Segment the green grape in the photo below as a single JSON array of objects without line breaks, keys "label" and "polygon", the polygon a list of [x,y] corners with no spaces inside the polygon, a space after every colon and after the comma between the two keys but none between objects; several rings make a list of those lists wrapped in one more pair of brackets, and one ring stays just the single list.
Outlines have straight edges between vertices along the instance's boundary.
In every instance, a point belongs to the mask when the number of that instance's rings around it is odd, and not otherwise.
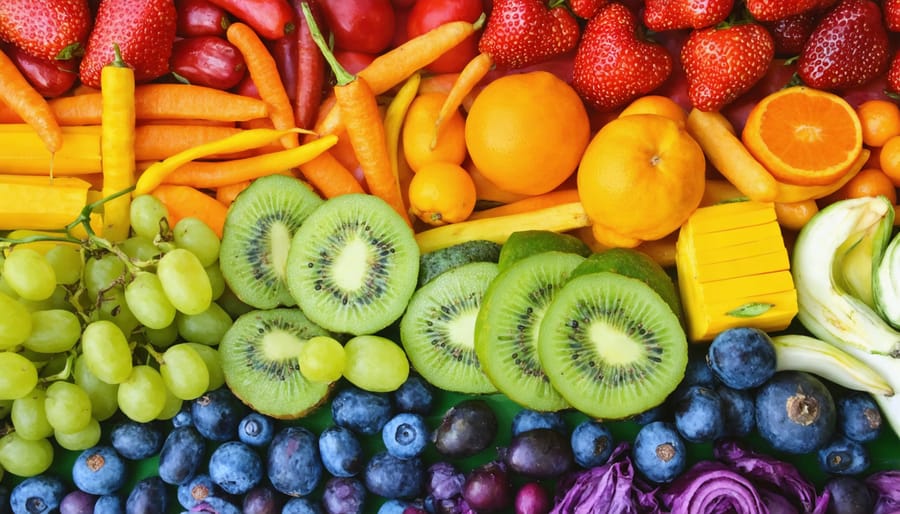
[{"label": "green grape", "polygon": [[387,392],[395,390],[409,377],[409,363],[405,353],[401,347],[389,339],[374,335],[361,335],[352,338],[345,344],[346,360],[343,376],[350,382],[362,389],[374,392]]},{"label": "green grape", "polygon": [[145,237],[136,235],[122,241],[119,245],[120,249],[131,259],[138,262],[146,262],[151,260],[160,256],[162,252],[154,243],[152,239]]},{"label": "green grape", "polygon": [[209,380],[207,391],[211,391],[217,389],[225,384],[225,380],[219,353],[216,348],[204,344],[192,342],[188,342],[183,344],[191,346],[200,356],[204,361],[208,372]]},{"label": "green grape", "polygon": [[85,289],[86,289],[91,300],[96,300],[101,291],[108,289],[117,281],[125,280],[126,274],[125,264],[120,258],[113,254],[105,254],[99,258],[93,257],[88,259],[85,263],[83,275]]},{"label": "green grape", "polygon": [[74,307],[69,300],[69,293],[64,285],[57,285],[50,297],[38,301],[32,300],[28,300],[20,298],[19,301],[25,308],[31,312],[46,310],[59,310],[74,311]]},{"label": "green grape", "polygon": [[24,478],[38,475],[48,470],[53,463],[54,453],[53,445],[48,439],[30,440],[21,437],[14,431],[0,438],[0,467],[12,474]]},{"label": "green grape", "polygon": [[204,267],[209,266],[218,260],[220,245],[220,240],[214,230],[199,218],[193,217],[186,217],[179,220],[173,229],[174,241],[177,247],[188,250],[195,254]]},{"label": "green grape", "polygon": [[177,327],[174,323],[160,329],[156,329],[144,328],[144,337],[145,341],[153,345],[154,347],[162,349],[170,346],[178,340],[178,331]]},{"label": "green grape", "polygon": [[0,399],[6,399],[13,400],[27,395],[37,385],[38,377],[37,369],[33,363],[21,354],[8,351],[0,352]]},{"label": "green grape", "polygon": [[159,371],[167,388],[174,396],[183,400],[192,400],[200,396],[208,390],[209,380],[209,373],[204,360],[192,347],[184,343],[180,343],[170,347],[163,353]]},{"label": "green grape", "polygon": [[245,303],[228,287],[226,287],[222,294],[216,299],[217,303],[225,309],[233,319],[237,319],[241,315],[253,310],[255,308]]},{"label": "green grape", "polygon": [[91,420],[92,412],[90,397],[86,391],[78,385],[72,382],[58,380],[51,383],[46,389],[45,409],[47,420],[55,431],[70,433],[84,429]]},{"label": "green grape", "polygon": [[77,315],[67,310],[53,309],[29,313],[32,321],[32,331],[29,337],[22,343],[25,348],[37,352],[48,354],[68,351],[73,348],[81,336],[82,330],[80,320]]},{"label": "green grape", "polygon": [[54,431],[47,419],[45,409],[46,391],[38,386],[24,397],[14,400],[10,413],[10,418],[17,433],[25,439],[36,440],[50,437]]},{"label": "green grape", "polygon": [[170,325],[174,321],[176,312],[175,308],[169,300],[157,275],[150,272],[143,271],[136,274],[133,279],[124,289],[126,303],[137,320],[146,327],[160,329]]},{"label": "green grape", "polygon": [[156,418],[158,420],[168,420],[174,417],[181,409],[185,401],[177,397],[167,388],[165,390],[165,403],[163,408]]},{"label": "green grape", "polygon": [[184,340],[210,345],[217,345],[234,322],[229,314],[220,306],[216,302],[212,302],[204,312],[194,315],[178,313],[174,319],[179,333]]},{"label": "green grape", "polygon": [[212,301],[212,291],[209,279],[199,259],[190,251],[180,248],[176,248],[165,254],[159,261],[157,267],[157,273],[167,296],[178,311],[188,314],[199,314],[206,310]]},{"label": "green grape", "polygon": [[8,296],[14,299],[18,299],[18,294],[11,288],[2,275],[0,275],[0,293]]},{"label": "green grape", "polygon": [[333,338],[326,336],[315,336],[304,342],[299,355],[299,368],[301,373],[308,381],[328,383],[333,382],[342,376],[345,365],[345,350],[342,344]]},{"label": "green grape", "polygon": [[226,288],[226,282],[219,266],[218,261],[205,267],[211,285],[213,302],[214,301],[221,297]]},{"label": "green grape", "polygon": [[162,378],[157,370],[147,365],[136,365],[133,369],[128,379],[121,383],[118,388],[117,397],[119,408],[128,418],[141,423],[145,423],[157,418],[165,406],[166,402],[166,388]]},{"label": "green grape", "polygon": [[73,376],[75,382],[87,392],[91,400],[92,417],[100,421],[103,421],[113,416],[118,410],[117,395],[118,385],[104,382],[91,373],[91,372],[86,364],[86,360],[83,355],[79,355],[75,361]]},{"label": "green grape", "polygon": [[0,292],[0,310],[3,314],[0,318],[0,350],[8,350],[24,342],[30,335],[33,328],[30,314],[26,307],[8,295]]},{"label": "green grape", "polygon": [[58,284],[70,285],[76,283],[80,280],[84,264],[84,259],[78,246],[70,244],[57,244],[44,255],[46,259],[54,269],[56,279]]},{"label": "green grape", "polygon": [[138,235],[153,240],[160,232],[160,226],[163,219],[168,218],[169,213],[166,207],[160,200],[153,196],[148,194],[142,194],[133,198],[130,205],[130,221],[133,232]]},{"label": "green grape", "polygon": [[5,418],[11,413],[12,403],[16,400],[0,400],[0,420]]},{"label": "green grape", "polygon": [[17,248],[9,253],[4,264],[4,278],[8,285],[22,298],[30,300],[42,300],[50,297],[57,285],[57,278],[53,268],[44,255],[30,248]]},{"label": "green grape", "polygon": [[111,384],[118,384],[126,380],[132,374],[132,353],[125,335],[117,325],[107,320],[99,320],[90,323],[85,327],[81,340],[82,353],[86,364],[91,373],[104,382]]},{"label": "green grape", "polygon": [[136,330],[140,325],[140,323],[130,309],[125,299],[124,286],[116,286],[103,293],[103,300],[96,314],[99,319],[111,321],[115,324],[122,330],[124,334],[130,334]]},{"label": "green grape", "polygon": [[62,432],[58,431],[54,432],[54,438],[59,445],[63,448],[70,451],[81,451],[93,447],[99,443],[102,433],[101,426],[97,419],[92,417],[87,425],[84,429],[74,432]]}]

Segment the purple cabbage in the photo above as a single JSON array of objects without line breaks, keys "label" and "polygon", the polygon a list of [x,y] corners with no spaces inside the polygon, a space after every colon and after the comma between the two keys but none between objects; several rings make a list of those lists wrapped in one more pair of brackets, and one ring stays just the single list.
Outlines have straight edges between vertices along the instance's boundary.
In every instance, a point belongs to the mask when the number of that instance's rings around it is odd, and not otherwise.
[{"label": "purple cabbage", "polygon": [[457,469],[454,465],[444,461],[433,463],[426,471],[426,493],[437,500],[447,500],[454,499],[461,494],[463,484],[465,483],[465,475]]},{"label": "purple cabbage", "polygon": [[708,460],[698,462],[673,481],[665,490],[660,493],[660,497],[666,509],[673,514],[693,514],[697,513],[714,514],[755,514],[767,512],[766,506],[752,482],[723,463]]},{"label": "purple cabbage", "polygon": [[889,470],[887,471],[881,471],[871,474],[865,481],[868,487],[875,492],[876,498],[875,510],[873,514],[889,514],[900,512],[900,471],[896,470]]}]

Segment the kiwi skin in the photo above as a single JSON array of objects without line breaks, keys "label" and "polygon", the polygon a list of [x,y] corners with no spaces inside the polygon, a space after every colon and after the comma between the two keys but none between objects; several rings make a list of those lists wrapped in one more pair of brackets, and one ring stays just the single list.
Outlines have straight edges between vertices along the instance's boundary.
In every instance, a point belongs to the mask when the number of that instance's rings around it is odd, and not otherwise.
[{"label": "kiwi skin", "polygon": [[592,252],[590,247],[582,240],[570,234],[560,233],[548,230],[525,230],[511,233],[503,245],[498,261],[499,269],[503,271],[516,262],[522,259],[535,254],[550,251],[556,251],[576,254],[587,258]]},{"label": "kiwi skin", "polygon": [[420,260],[418,287],[423,286],[445,271],[470,262],[498,262],[501,250],[501,244],[486,240],[470,240],[437,250],[422,254]]}]

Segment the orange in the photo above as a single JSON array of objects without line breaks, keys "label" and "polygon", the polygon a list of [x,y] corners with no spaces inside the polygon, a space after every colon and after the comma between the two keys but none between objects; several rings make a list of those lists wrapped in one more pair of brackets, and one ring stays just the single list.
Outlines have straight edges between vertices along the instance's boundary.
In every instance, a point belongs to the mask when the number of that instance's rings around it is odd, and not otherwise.
[{"label": "orange", "polygon": [[434,92],[418,95],[410,105],[403,123],[401,136],[404,156],[413,171],[417,171],[423,166],[432,162],[449,162],[460,165],[465,159],[466,151],[464,134],[465,124],[464,119],[459,111],[453,113],[441,132],[440,137],[436,138],[435,124],[439,112],[447,94]]},{"label": "orange", "polygon": [[845,174],[863,149],[861,122],[852,106],[841,97],[832,93],[801,86],[795,86],[779,90],[764,97],[750,110],[741,137],[748,150],[777,179],[786,183],[800,185],[827,185],[833,183]]},{"label": "orange", "polygon": [[537,195],[551,191],[561,184],[575,171],[590,137],[589,117],[583,102],[571,86],[551,73],[542,70],[503,76],[487,84],[474,99],[465,122],[465,141],[471,160],[487,180],[506,191],[527,195]]},{"label": "orange", "polygon": [[881,148],[879,154],[878,167],[891,179],[895,186],[900,186],[900,136],[895,136],[887,141]]},{"label": "orange", "polygon": [[682,126],[686,124],[687,112],[680,105],[670,98],[662,95],[645,95],[634,100],[629,104],[620,112],[619,117],[635,114],[658,114],[670,118],[677,122]]},{"label": "orange", "polygon": [[900,134],[900,107],[895,103],[887,100],[873,99],[862,103],[855,109],[861,123],[863,144],[873,147],[880,147],[890,138]]},{"label": "orange", "polygon": [[427,224],[436,226],[463,221],[473,212],[476,201],[476,190],[474,182],[468,172],[458,164],[443,162],[434,162],[424,165],[412,178],[409,185],[409,198],[410,212]]},{"label": "orange", "polygon": [[591,221],[595,239],[603,245],[611,247],[634,247],[644,241],[658,240],[678,229],[701,202],[705,186],[705,159],[701,146],[675,121],[659,114],[636,114],[615,119],[602,127],[593,138],[585,151],[577,172],[577,185],[580,198]]},{"label": "orange", "polygon": [[889,199],[893,205],[897,203],[897,196],[896,187],[888,176],[880,170],[875,168],[868,168],[860,171],[836,192],[826,198],[825,201],[829,203],[835,201],[850,198],[855,198],[877,196],[882,195]]}]

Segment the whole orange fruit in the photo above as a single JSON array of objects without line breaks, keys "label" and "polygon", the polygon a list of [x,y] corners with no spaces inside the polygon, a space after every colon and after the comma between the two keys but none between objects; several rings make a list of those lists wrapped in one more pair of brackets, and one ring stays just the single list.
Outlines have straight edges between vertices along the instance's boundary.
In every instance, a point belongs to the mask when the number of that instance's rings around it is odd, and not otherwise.
[{"label": "whole orange fruit", "polygon": [[584,103],[569,84],[549,72],[535,71],[508,75],[492,81],[475,97],[467,116],[465,126],[465,140],[469,155],[474,164],[489,181],[505,191],[528,195],[537,195],[551,191],[565,181],[576,169],[582,154],[590,138],[590,124]]},{"label": "whole orange fruit", "polygon": [[635,247],[643,241],[657,240],[675,231],[701,203],[705,185],[705,157],[698,143],[675,121],[665,116],[654,114],[635,114],[611,120],[597,132],[586,149],[577,171],[577,185],[581,201],[592,222],[593,233],[598,242],[609,247]]}]

